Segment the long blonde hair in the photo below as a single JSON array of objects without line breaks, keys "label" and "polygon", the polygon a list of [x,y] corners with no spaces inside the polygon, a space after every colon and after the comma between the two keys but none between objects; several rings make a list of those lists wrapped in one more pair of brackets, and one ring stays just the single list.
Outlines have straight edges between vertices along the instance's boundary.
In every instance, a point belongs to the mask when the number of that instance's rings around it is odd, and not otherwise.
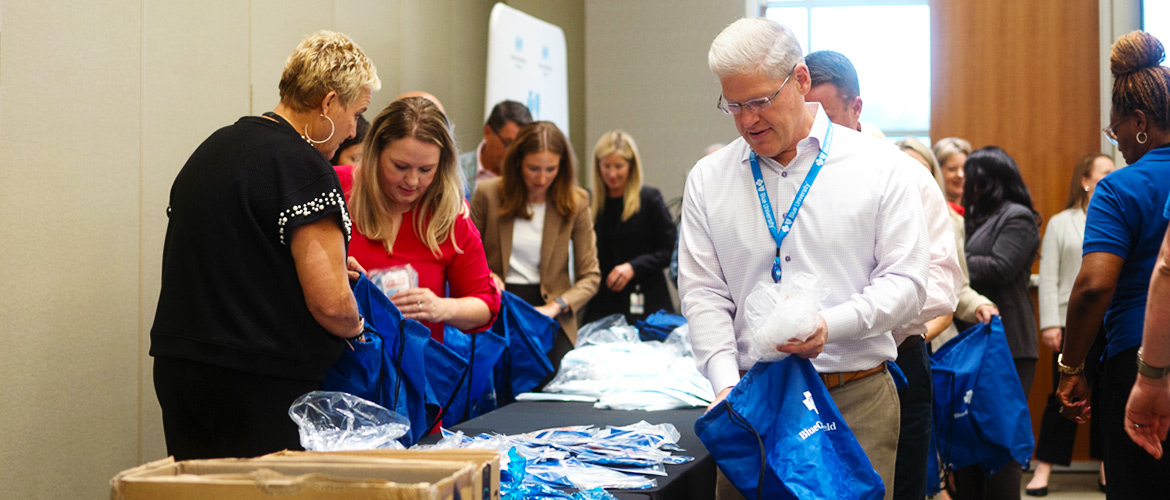
[{"label": "long blonde hair", "polygon": [[381,241],[387,252],[393,252],[393,239],[389,237],[392,229],[387,198],[379,183],[380,158],[383,151],[391,142],[409,137],[440,147],[440,158],[434,179],[412,209],[414,213],[413,229],[416,236],[437,257],[442,256],[440,245],[450,238],[457,253],[463,253],[454,240],[455,222],[459,216],[467,217],[468,213],[462,194],[462,184],[457,165],[457,152],[447,124],[447,118],[431,101],[420,97],[409,97],[392,102],[375,119],[365,140],[362,166],[356,170],[349,206],[352,218],[359,231],[371,240]]},{"label": "long blonde hair", "polygon": [[607,195],[607,187],[601,174],[601,160],[615,152],[630,164],[623,197],[623,206],[621,221],[626,221],[640,210],[640,194],[643,183],[641,162],[636,144],[629,134],[619,129],[602,134],[593,151],[594,177],[594,191],[592,199],[593,212],[596,220],[601,217]]}]

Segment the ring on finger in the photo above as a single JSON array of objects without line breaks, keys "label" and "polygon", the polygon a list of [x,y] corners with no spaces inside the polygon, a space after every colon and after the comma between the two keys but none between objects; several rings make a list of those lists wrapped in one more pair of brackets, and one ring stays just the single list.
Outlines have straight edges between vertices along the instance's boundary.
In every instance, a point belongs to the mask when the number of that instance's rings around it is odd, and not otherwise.
[{"label": "ring on finger", "polygon": [[422,312],[421,300],[416,302],[417,310],[418,312]]}]

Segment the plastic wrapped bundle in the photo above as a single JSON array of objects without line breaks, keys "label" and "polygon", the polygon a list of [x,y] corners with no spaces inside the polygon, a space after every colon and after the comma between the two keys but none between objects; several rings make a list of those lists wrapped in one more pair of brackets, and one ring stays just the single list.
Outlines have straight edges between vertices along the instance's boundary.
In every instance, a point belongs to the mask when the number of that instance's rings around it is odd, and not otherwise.
[{"label": "plastic wrapped bundle", "polygon": [[787,276],[781,283],[759,283],[747,297],[745,312],[749,329],[752,333],[749,352],[752,357],[764,362],[775,362],[785,358],[788,354],[777,351],[775,347],[793,340],[806,341],[815,331],[820,302],[828,296],[829,291],[820,279],[808,273],[795,273]]},{"label": "plastic wrapped bundle", "polygon": [[410,428],[408,419],[379,405],[344,392],[313,391],[298,398],[290,407],[289,414],[293,421],[298,425],[301,445],[308,451],[329,451],[387,449],[404,449],[398,441]]}]

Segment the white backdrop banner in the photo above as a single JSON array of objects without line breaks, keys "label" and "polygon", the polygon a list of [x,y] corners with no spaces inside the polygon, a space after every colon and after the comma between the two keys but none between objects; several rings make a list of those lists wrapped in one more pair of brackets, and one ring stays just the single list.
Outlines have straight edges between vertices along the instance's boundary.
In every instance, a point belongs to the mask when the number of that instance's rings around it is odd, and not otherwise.
[{"label": "white backdrop banner", "polygon": [[555,123],[567,136],[569,132],[566,44],[563,30],[559,27],[501,3],[495,3],[490,14],[485,101],[485,122],[493,106],[504,100],[512,100],[525,104],[535,120],[546,120]]}]

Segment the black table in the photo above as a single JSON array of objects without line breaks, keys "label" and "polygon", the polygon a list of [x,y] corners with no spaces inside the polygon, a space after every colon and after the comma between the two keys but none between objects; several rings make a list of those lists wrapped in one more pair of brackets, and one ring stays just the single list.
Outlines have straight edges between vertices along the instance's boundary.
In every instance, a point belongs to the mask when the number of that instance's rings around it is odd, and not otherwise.
[{"label": "black table", "polygon": [[[519,434],[554,427],[577,425],[593,425],[598,427],[630,425],[644,420],[652,424],[672,423],[680,433],[678,446],[686,451],[673,454],[695,457],[694,461],[678,465],[665,465],[668,476],[656,476],[658,487],[646,490],[607,490],[616,497],[629,500],[656,499],[710,500],[714,498],[715,474],[715,462],[694,432],[694,423],[704,412],[703,408],[646,412],[642,411],[601,410],[593,408],[592,403],[560,402],[516,402],[453,427],[451,430],[461,431],[470,437],[483,433]],[[429,444],[437,441],[438,435],[432,435],[422,441]]]}]

